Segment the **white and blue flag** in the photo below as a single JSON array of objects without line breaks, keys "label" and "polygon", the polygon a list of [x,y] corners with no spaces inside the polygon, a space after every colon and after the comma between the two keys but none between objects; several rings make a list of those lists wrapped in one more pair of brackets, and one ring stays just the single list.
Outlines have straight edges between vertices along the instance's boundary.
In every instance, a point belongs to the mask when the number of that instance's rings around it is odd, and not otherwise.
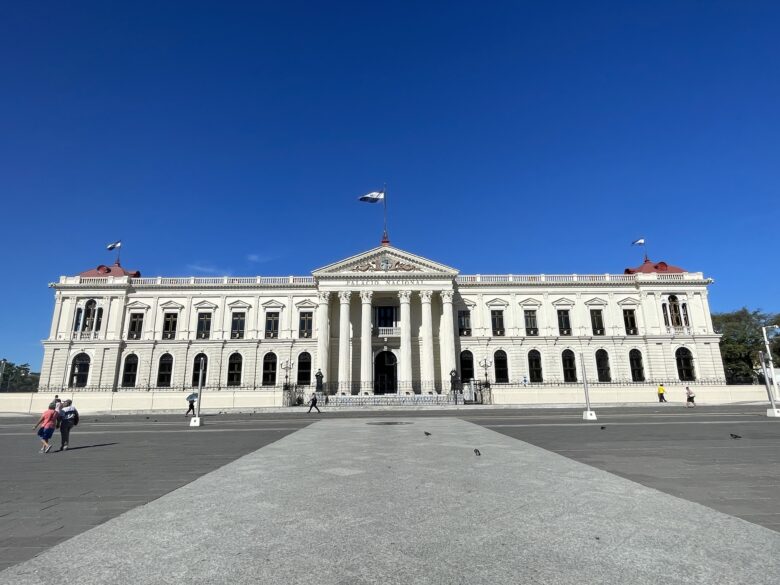
[{"label": "white and blue flag", "polygon": [[632,242],[632,245],[645,245],[645,240],[643,237]]},{"label": "white and blue flag", "polygon": [[117,249],[121,247],[121,240],[108,244],[107,246],[107,250],[111,251],[112,250]]},{"label": "white and blue flag", "polygon": [[359,199],[359,201],[366,202],[375,203],[384,200],[385,196],[384,191],[375,191],[362,196]]}]

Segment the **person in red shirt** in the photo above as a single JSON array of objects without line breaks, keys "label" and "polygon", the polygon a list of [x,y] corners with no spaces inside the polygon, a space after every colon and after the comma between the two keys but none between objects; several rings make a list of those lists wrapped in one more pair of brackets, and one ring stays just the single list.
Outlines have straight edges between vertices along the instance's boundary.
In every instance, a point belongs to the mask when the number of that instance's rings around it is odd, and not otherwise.
[{"label": "person in red shirt", "polygon": [[37,433],[43,444],[40,450],[41,453],[48,453],[52,447],[49,443],[49,439],[53,436],[58,418],[58,414],[54,403],[51,403],[46,411],[44,411],[37,423],[34,425],[33,430],[37,429],[40,426]]}]

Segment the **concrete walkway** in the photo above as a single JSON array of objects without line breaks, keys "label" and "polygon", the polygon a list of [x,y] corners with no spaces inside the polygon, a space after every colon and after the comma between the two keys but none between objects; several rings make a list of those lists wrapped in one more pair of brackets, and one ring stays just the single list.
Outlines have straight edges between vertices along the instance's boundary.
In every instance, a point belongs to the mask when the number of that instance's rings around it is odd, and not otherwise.
[{"label": "concrete walkway", "polygon": [[459,419],[338,419],[321,421],[239,459],[163,497],[82,534],[0,574],[2,584],[89,583],[334,583],[549,584],[628,583],[775,584],[780,573],[780,534],[702,506],[648,488]]}]

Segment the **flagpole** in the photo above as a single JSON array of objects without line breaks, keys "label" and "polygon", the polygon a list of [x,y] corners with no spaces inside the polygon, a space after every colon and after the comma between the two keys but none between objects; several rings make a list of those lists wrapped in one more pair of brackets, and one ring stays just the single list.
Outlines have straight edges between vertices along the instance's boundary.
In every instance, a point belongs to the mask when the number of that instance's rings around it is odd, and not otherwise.
[{"label": "flagpole", "polygon": [[383,198],[384,224],[382,243],[384,245],[389,245],[390,242],[387,231],[387,192],[386,183],[383,186]]}]

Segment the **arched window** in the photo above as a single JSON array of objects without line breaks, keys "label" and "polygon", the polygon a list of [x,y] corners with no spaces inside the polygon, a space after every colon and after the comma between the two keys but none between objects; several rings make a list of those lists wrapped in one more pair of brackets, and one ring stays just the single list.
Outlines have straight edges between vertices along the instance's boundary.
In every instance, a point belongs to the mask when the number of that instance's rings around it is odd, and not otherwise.
[{"label": "arched window", "polygon": [[227,386],[240,386],[242,377],[242,364],[243,360],[240,353],[237,352],[230,355],[228,362]]},{"label": "arched window", "polygon": [[80,353],[73,358],[69,386],[72,387],[87,387],[90,364],[90,359],[88,355],[84,353]]},{"label": "arched window", "polygon": [[297,385],[309,386],[311,382],[311,355],[307,352],[303,352],[298,357]]},{"label": "arched window", "polygon": [[173,364],[173,357],[167,353],[160,356],[159,363],[157,381],[157,387],[170,387],[171,385]]},{"label": "arched window", "polygon": [[567,382],[577,382],[577,375],[575,357],[574,352],[570,350],[565,350],[562,354],[562,362],[564,381]]},{"label": "arched window", "polygon": [[461,380],[465,383],[473,379],[474,377],[474,366],[473,355],[470,351],[466,350],[461,352],[460,359]]},{"label": "arched window", "polygon": [[629,358],[632,380],[634,382],[641,382],[645,381],[643,366],[643,361],[641,352],[637,349],[632,349],[629,354]]},{"label": "arched window", "polygon": [[507,356],[506,352],[502,350],[499,350],[494,353],[494,365],[495,383],[509,383],[509,378]]},{"label": "arched window", "polygon": [[94,330],[96,315],[96,301],[90,299],[85,306],[83,323],[82,328],[82,332],[91,332]]},{"label": "arched window", "polygon": [[687,348],[681,347],[675,352],[678,374],[680,381],[696,381],[692,354]]},{"label": "arched window", "polygon": [[82,316],[82,309],[78,308],[76,311],[75,319],[74,320],[73,331],[76,332],[80,331]]},{"label": "arched window", "polygon": [[540,352],[536,350],[531,350],[528,354],[528,365],[530,382],[535,383],[542,383],[543,381],[542,361]]},{"label": "arched window", "polygon": [[122,387],[135,387],[138,367],[138,357],[134,354],[130,354],[125,358],[122,382]]},{"label": "arched window", "polygon": [[611,382],[611,377],[609,359],[607,351],[602,349],[596,351],[596,359],[598,382]]},{"label": "arched window", "polygon": [[262,386],[276,386],[277,368],[277,359],[274,353],[269,353],[264,356],[263,363]]},{"label": "arched window", "polygon": [[194,387],[199,386],[201,374],[201,360],[202,358],[203,377],[202,375],[204,387],[207,382],[207,377],[208,359],[206,355],[202,353],[196,355],[193,362],[192,381],[192,386]]},{"label": "arched window", "polygon": [[681,315],[680,304],[676,296],[671,294],[668,299],[670,316],[671,324],[674,327],[681,327],[683,324]]}]

